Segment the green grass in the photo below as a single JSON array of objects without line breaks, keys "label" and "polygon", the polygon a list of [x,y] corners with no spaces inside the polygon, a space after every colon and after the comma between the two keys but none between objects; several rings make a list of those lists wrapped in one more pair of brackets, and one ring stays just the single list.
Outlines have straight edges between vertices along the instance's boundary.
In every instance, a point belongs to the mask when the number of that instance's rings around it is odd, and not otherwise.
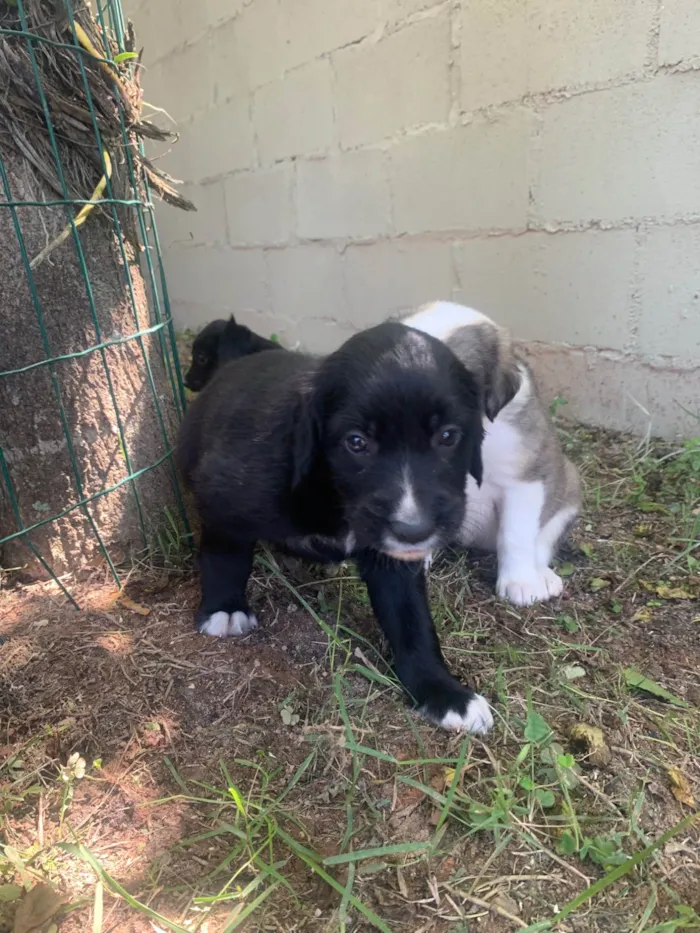
[{"label": "green grass", "polygon": [[[138,835],[123,830],[124,859],[103,844],[113,801],[104,763],[85,754],[85,775],[68,756],[74,727],[64,713],[21,742],[3,737],[10,752],[0,770],[4,849],[0,855],[0,922],[41,879],[67,895],[58,920],[100,933],[141,917],[144,930],[203,931],[425,931],[473,933],[487,916],[495,930],[667,933],[700,928],[700,827],[692,804],[700,798],[700,641],[698,615],[698,441],[670,450],[571,427],[563,438],[585,476],[587,505],[571,552],[562,558],[566,600],[522,611],[496,600],[487,571],[456,554],[438,563],[431,577],[431,598],[448,661],[493,699],[497,723],[489,742],[442,734],[407,710],[371,623],[367,595],[350,567],[298,576],[266,550],[257,557],[254,599],[310,626],[295,644],[294,627],[280,640],[231,648],[224,665],[212,648],[179,661],[185,680],[199,667],[232,667],[233,709],[214,735],[246,752],[211,756],[196,735],[212,736],[210,718],[169,695],[167,703],[183,720],[166,751],[144,744],[128,770],[130,787],[155,789],[138,803],[149,838],[178,820],[177,838],[158,843],[156,855],[143,856]],[[170,621],[174,596],[152,606],[145,651],[167,652],[180,631]],[[258,702],[238,700],[272,649],[285,658],[287,681],[270,674],[262,720]],[[136,672],[152,656],[146,653],[125,670],[139,696],[155,689]],[[132,735],[160,735],[157,715],[132,718]],[[574,738],[574,726],[595,727],[603,749]],[[85,804],[90,788],[104,792],[105,805]],[[672,768],[686,783],[674,789]],[[630,668],[648,678],[639,684]],[[12,675],[20,683],[26,665]]]}]

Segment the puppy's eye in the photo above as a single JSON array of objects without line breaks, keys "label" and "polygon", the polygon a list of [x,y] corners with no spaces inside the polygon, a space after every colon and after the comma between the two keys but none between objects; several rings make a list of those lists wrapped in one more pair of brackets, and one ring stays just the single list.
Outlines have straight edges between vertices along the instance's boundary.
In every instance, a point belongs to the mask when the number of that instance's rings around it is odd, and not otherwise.
[{"label": "puppy's eye", "polygon": [[455,427],[443,427],[437,434],[436,439],[439,446],[447,448],[453,447],[457,445],[461,438],[461,431]]},{"label": "puppy's eye", "polygon": [[361,434],[355,433],[350,433],[345,439],[345,445],[350,452],[354,454],[361,454],[367,452],[368,448],[368,442]]},{"label": "puppy's eye", "polygon": [[194,358],[196,363],[199,365],[206,365],[208,361],[208,358],[206,354],[199,352],[201,353],[196,353]]}]

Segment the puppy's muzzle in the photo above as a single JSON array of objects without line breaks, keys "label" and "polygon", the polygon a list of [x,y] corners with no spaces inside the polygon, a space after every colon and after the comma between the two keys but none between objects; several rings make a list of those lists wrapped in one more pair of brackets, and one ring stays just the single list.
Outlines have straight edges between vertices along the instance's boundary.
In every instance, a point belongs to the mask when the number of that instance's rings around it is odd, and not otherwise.
[{"label": "puppy's muzzle", "polygon": [[387,554],[396,559],[408,561],[416,561],[423,560],[430,555],[437,545],[435,522],[423,514],[416,511],[413,515],[400,519],[396,518],[390,522],[388,530],[384,537],[384,550]]}]

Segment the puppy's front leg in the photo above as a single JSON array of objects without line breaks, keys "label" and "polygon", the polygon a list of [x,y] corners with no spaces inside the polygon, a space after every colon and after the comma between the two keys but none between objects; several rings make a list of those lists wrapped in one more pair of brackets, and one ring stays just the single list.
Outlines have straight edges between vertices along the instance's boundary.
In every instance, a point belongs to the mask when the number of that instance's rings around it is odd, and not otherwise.
[{"label": "puppy's front leg", "polygon": [[543,601],[560,595],[563,587],[561,578],[546,565],[542,566],[538,560],[538,537],[540,533],[540,521],[545,495],[543,484],[538,482],[517,482],[505,490],[500,514],[497,549],[498,553],[498,569],[497,594],[517,605],[530,605],[537,601]]},{"label": "puppy's front leg", "polygon": [[197,630],[204,634],[220,637],[245,635],[258,625],[256,618],[251,612],[245,594],[247,582],[252,568],[254,548],[254,542],[239,542],[220,537],[204,529],[202,533],[199,558],[200,564],[201,601],[195,617]]},{"label": "puppy's front leg", "polygon": [[494,723],[488,704],[484,698],[461,684],[449,672],[443,658],[428,603],[425,573],[422,563],[408,563],[388,558],[372,551],[365,551],[358,558],[358,567],[367,587],[376,617],[390,644],[398,677],[421,713],[444,728],[483,734],[489,731]]}]

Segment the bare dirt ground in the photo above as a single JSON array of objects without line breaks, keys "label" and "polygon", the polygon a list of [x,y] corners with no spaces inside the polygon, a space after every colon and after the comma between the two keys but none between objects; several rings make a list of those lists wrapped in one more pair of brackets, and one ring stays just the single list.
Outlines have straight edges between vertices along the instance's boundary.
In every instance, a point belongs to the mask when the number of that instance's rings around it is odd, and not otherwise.
[{"label": "bare dirt ground", "polygon": [[[575,933],[665,933],[700,928],[700,824],[693,819],[700,792],[699,448],[647,446],[609,434],[576,429],[562,436],[585,476],[587,508],[558,567],[566,577],[565,596],[555,603],[521,611],[494,598],[492,560],[446,554],[433,569],[430,594],[449,664],[493,701],[498,723],[488,742],[442,733],[407,710],[393,680],[363,589],[350,566],[323,571],[261,551],[251,590],[261,628],[242,641],[207,641],[191,629],[198,583],[187,562],[133,570],[122,598],[99,569],[83,583],[67,582],[83,608],[75,612],[51,586],[11,584],[0,591],[0,930],[60,929],[61,933],[124,931],[370,931],[450,933],[560,930]],[[20,914],[31,897],[44,925],[29,926]],[[64,898],[57,910],[41,883]]]}]

